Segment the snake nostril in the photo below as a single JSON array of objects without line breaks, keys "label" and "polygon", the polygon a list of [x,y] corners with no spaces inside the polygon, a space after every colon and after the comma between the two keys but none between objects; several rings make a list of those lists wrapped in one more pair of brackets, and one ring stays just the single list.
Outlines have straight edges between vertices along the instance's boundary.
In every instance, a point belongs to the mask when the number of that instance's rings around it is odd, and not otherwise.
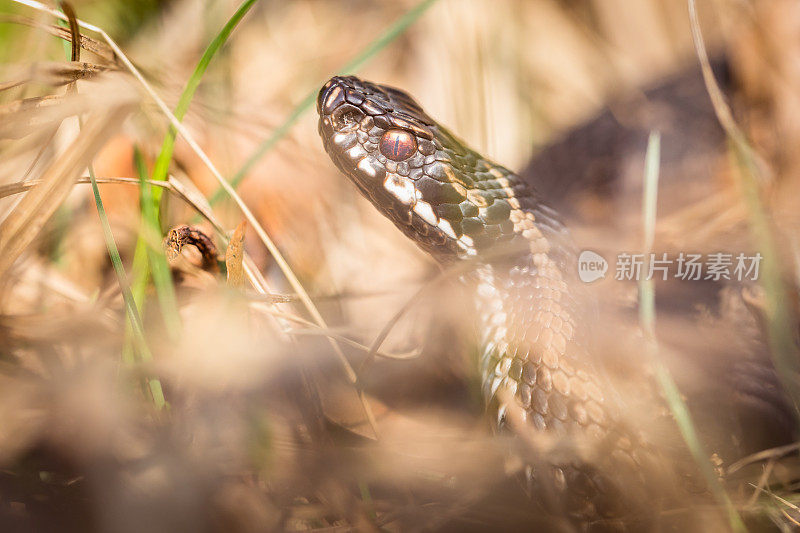
[{"label": "snake nostril", "polygon": [[337,131],[347,131],[353,129],[358,126],[365,114],[356,107],[349,104],[344,104],[338,106],[333,112],[331,116],[332,124]]}]

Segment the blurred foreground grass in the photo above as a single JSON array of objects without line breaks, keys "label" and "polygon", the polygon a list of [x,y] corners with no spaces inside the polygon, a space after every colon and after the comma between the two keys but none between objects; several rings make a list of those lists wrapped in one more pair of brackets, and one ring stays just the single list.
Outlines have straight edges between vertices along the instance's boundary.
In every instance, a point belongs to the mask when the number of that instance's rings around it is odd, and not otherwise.
[{"label": "blurred foreground grass", "polygon": [[[204,271],[198,249],[189,245],[175,258],[167,258],[161,241],[169,228],[201,218],[198,227],[224,251],[230,231],[244,218],[234,201],[219,202],[216,174],[171,123],[118,56],[92,31],[77,63],[66,61],[54,14],[7,0],[0,9],[0,318],[0,526],[67,530],[318,529],[566,527],[538,513],[505,473],[511,442],[485,432],[476,386],[463,295],[450,283],[437,283],[432,296],[414,299],[371,365],[362,365],[373,339],[436,268],[358,200],[323,155],[311,106],[319,84],[341,69],[406,88],[435,116],[484,152],[514,168],[622,94],[630,94],[696,61],[685,4],[667,1],[512,2],[457,1],[387,2],[74,2],[77,16],[112,35],[220,174],[234,182],[253,215],[246,237],[245,289],[227,288],[224,277]],[[740,101],[749,138],[772,172],[757,184],[781,234],[797,257],[793,151],[774,139],[795,138],[786,88],[797,82],[789,47],[775,49],[763,35],[788,35],[800,14],[785,1],[742,7],[723,0],[700,4],[705,36],[713,50],[725,51],[745,77],[779,82],[746,85]],[[765,456],[749,479],[760,488],[730,492],[737,509],[756,523],[787,527],[796,517],[792,448]],[[747,211],[734,199],[732,222],[715,206],[710,215],[726,222],[705,243],[711,250],[730,234],[746,235]],[[680,191],[688,208],[669,217],[663,233],[688,225],[704,200]],[[719,509],[688,505],[681,512],[709,528],[726,526]],[[702,178],[726,191],[734,189],[724,170]],[[791,285],[770,299],[795,298]],[[765,55],[776,71],[761,72]],[[639,238],[638,225],[625,234]]]}]

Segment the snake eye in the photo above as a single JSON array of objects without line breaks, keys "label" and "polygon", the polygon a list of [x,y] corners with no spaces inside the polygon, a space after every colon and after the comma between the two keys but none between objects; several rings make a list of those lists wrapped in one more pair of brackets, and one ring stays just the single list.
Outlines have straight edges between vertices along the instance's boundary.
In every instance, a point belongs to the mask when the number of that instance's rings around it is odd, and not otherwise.
[{"label": "snake eye", "polygon": [[415,152],[417,148],[416,140],[414,135],[404,130],[392,129],[383,134],[380,143],[380,150],[383,155],[394,161],[402,161],[412,156]]}]

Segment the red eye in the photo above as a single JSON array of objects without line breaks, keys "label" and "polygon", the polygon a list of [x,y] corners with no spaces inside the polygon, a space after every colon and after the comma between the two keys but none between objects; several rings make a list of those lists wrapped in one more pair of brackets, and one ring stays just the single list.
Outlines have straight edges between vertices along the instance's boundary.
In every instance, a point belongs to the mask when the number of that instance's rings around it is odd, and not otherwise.
[{"label": "red eye", "polygon": [[402,161],[412,156],[415,152],[417,148],[416,140],[414,135],[404,130],[392,129],[383,134],[380,144],[380,150],[383,155],[394,161]]}]

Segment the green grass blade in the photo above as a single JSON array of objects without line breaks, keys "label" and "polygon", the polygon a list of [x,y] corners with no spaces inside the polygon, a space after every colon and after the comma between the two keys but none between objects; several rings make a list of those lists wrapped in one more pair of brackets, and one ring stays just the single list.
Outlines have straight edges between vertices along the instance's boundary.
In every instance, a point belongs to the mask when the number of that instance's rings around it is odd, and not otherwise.
[{"label": "green grass blade", "polygon": [[[147,247],[144,238],[138,238],[135,248],[131,269],[133,278],[131,285],[131,295],[140,317],[142,316],[147,287],[150,280],[150,271],[148,262]],[[126,364],[134,364],[136,360],[134,343],[135,343],[133,324],[129,316],[125,324],[124,338],[122,358]]]},{"label": "green grass blade", "polygon": [[[653,280],[645,277],[639,280],[639,311],[640,323],[643,331],[646,351],[654,368],[655,376],[683,438],[715,498],[724,506],[732,530],[738,532],[746,532],[746,527],[727,493],[721,485],[710,462],[710,458],[700,440],[688,409],[672,376],[668,369],[658,357],[658,345],[655,333],[655,293]],[[643,215],[644,249],[645,257],[649,259],[654,243],[660,159],[660,133],[651,131],[646,154],[643,199]]]},{"label": "green grass blade", "polygon": [[766,313],[770,351],[782,386],[793,406],[796,419],[800,421],[800,354],[794,339],[798,318],[788,304],[790,294],[783,281],[777,244],[774,238],[771,223],[762,202],[759,182],[764,181],[755,153],[746,137],[737,124],[712,71],[701,30],[694,0],[687,0],[692,35],[703,76],[715,113],[729,140],[736,163],[734,167],[740,171],[736,175],[741,194],[748,210],[751,232],[762,256],[760,282],[765,294]]},{"label": "green grass blade", "polygon": [[758,244],[759,251],[762,255],[760,283],[764,290],[769,344],[775,366],[784,389],[787,393],[794,408],[795,416],[800,417],[800,360],[793,333],[796,317],[788,305],[786,295],[790,294],[783,280],[777,248],[772,232],[770,221],[761,202],[760,191],[756,180],[757,172],[755,164],[749,154],[749,145],[742,146],[735,140],[731,140],[732,150],[736,163],[734,167],[739,171],[734,173],[743,198],[748,210],[749,222],[754,239]]},{"label": "green grass blade", "polygon": [[161,234],[159,226],[158,217],[152,192],[153,188],[147,181],[147,168],[143,157],[139,149],[134,149],[134,158],[140,181],[140,206],[142,213],[142,236],[137,243],[137,251],[139,241],[144,243],[158,299],[169,336],[174,341],[179,340],[181,327],[180,320],[171,273],[169,266],[161,246]]},{"label": "green grass blade", "polygon": [[[140,236],[137,240],[131,269],[133,278],[131,285],[131,291],[135,306],[140,315],[143,313],[143,308],[146,295],[146,291],[150,280],[150,269],[146,240]],[[134,343],[132,322],[128,320],[125,328],[123,350],[123,361],[131,364],[135,362],[133,342]],[[141,218],[145,219],[142,213]]]},{"label": "green grass blade", "polygon": [[[145,340],[143,325],[129,286],[127,277],[110,225],[101,197],[93,169],[89,166],[89,174],[97,210],[99,216],[108,253],[119,282],[124,302],[138,351],[144,360],[152,360],[152,355]],[[158,409],[164,408],[166,403],[162,388],[159,380],[152,378],[148,378],[148,386],[155,405]]]},{"label": "green grass blade", "polygon": [[139,238],[136,244],[132,266],[132,270],[134,279],[131,286],[134,300],[140,313],[142,312],[143,305],[147,287],[150,280],[150,270],[148,262],[147,245],[144,239]]},{"label": "green grass blade", "polygon": [[[132,269],[133,281],[131,286],[132,294],[138,310],[142,314],[144,301],[148,284],[150,280],[150,268],[148,254],[148,246],[146,241],[142,236],[145,232],[142,229],[136,243],[132,265]],[[147,172],[142,156],[137,146],[134,146],[134,161],[140,180],[142,179],[142,171]],[[140,182],[140,216],[143,225],[145,220],[144,207],[142,202],[141,180]]]},{"label": "green grass blade", "polygon": [[[175,110],[174,114],[179,121],[183,119],[188,109],[192,99],[212,59],[225,43],[237,25],[258,0],[245,0],[234,14],[227,22],[217,36],[213,39],[204,52],[181,95]],[[175,127],[170,127],[162,145],[161,151],[155,163],[152,176],[152,180],[162,180],[166,178],[172,156],[176,135]],[[153,193],[153,199],[157,205],[161,197],[162,189],[155,189]]]},{"label": "green grass blade", "polygon": [[[439,0],[423,0],[404,14],[398,20],[338,71],[342,74],[348,74],[357,70],[405,31],[429,9]],[[231,179],[231,185],[236,188],[256,163],[278,143],[288,132],[295,123],[314,105],[319,88],[326,80],[321,80],[315,86],[290,113],[281,125],[276,128],[273,132],[254,152]],[[224,191],[220,188],[211,196],[210,201],[212,205],[219,201],[224,195]]]}]

